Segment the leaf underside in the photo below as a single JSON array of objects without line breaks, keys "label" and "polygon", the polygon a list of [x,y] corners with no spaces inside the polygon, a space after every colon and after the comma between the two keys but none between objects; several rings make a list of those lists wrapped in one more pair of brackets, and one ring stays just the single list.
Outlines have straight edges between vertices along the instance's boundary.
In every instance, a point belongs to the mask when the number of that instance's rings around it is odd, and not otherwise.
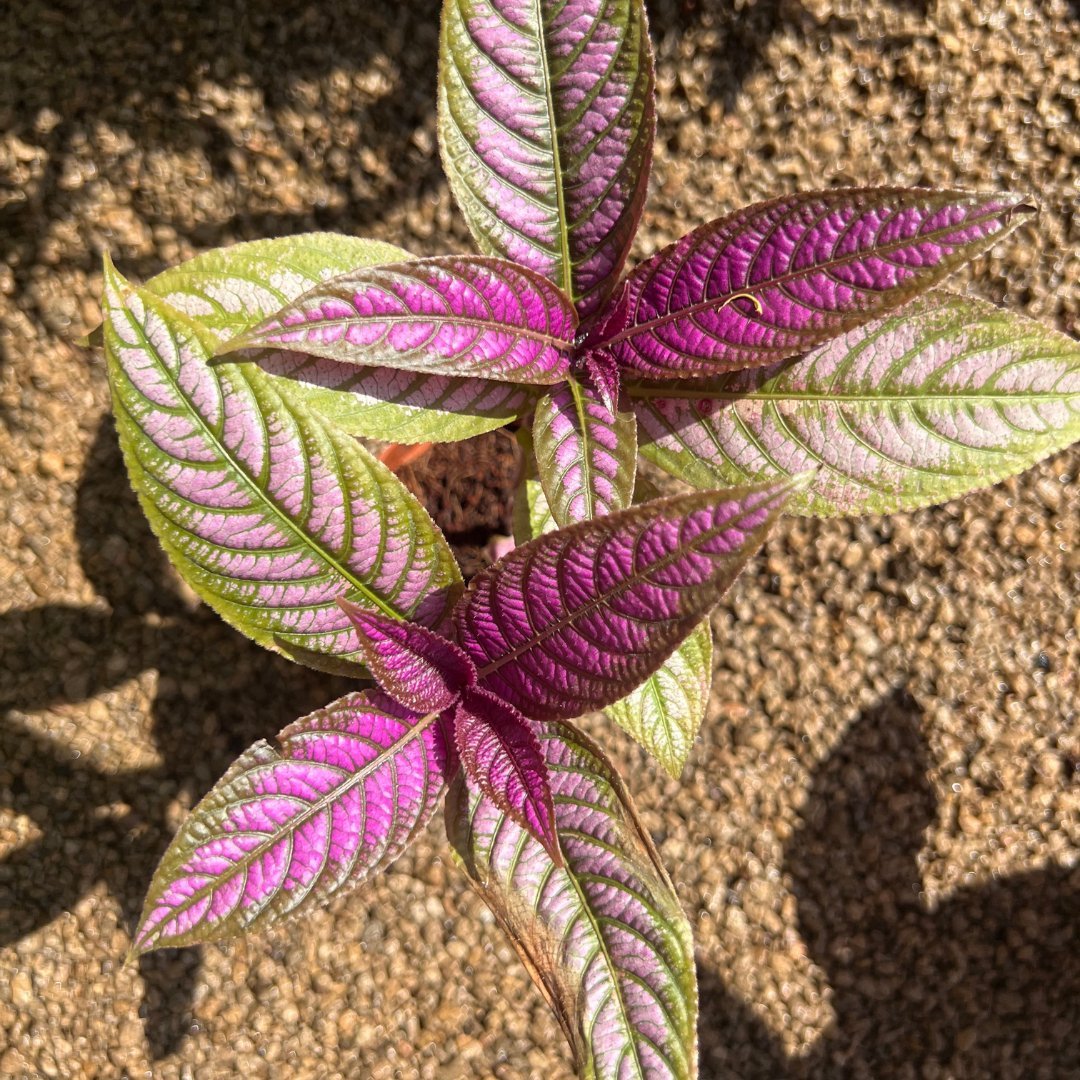
[{"label": "leaf underside", "polygon": [[443,162],[454,196],[481,251],[511,259],[546,276],[572,298],[583,317],[596,309],[615,284],[634,236],[646,193],[655,123],[652,56],[642,0],[444,0],[441,31],[438,125]]},{"label": "leaf underside", "polygon": [[636,417],[629,408],[621,409],[613,416],[591,379],[583,374],[572,375],[540,399],[536,407],[533,435],[538,474],[550,512],[558,525],[564,526],[622,509],[630,504],[633,493],[637,453]]},{"label": "leaf underside", "polygon": [[577,1075],[590,1079],[688,1080],[697,1076],[697,1001],[692,932],[671,883],[619,777],[599,748],[569,724],[544,724],[537,727],[550,775],[557,829],[566,866],[559,868],[540,844],[505,815],[490,799],[469,788],[461,775],[450,787],[446,809],[448,835],[473,886],[492,910],[558,1018],[572,1048]]},{"label": "leaf underside", "polygon": [[678,779],[688,758],[706,713],[712,678],[712,629],[707,618],[702,620],[665,662],[661,668],[623,699],[607,707],[604,711],[660,762],[669,775]]},{"label": "leaf underside", "polygon": [[[523,387],[481,379],[440,376],[382,368],[362,368],[295,353],[270,350],[256,360],[275,379],[278,392],[308,406],[350,434],[397,442],[452,441],[491,431],[528,410],[534,393]],[[242,243],[206,252],[151,279],[145,287],[225,341],[239,335],[326,280],[357,269],[410,259],[409,253],[391,244],[328,233],[308,233],[291,237]]]},{"label": "leaf underside", "polygon": [[792,490],[806,481],[800,478],[778,484],[690,494],[635,507],[550,533],[520,547],[475,577],[454,611],[457,640],[478,668],[479,683],[536,720],[565,719],[615,703],[653,674],[713,606],[763,540]]},{"label": "leaf underside", "polygon": [[437,715],[418,716],[377,691],[349,695],[283,730],[277,748],[262,740],[243,754],[192,812],[170,845],[154,877],[133,943],[134,953],[221,939],[271,925],[284,917],[324,903],[343,888],[360,883],[395,860],[429,820],[444,789],[448,758],[444,731]]},{"label": "leaf underside", "polygon": [[891,512],[941,502],[1012,476],[1080,438],[1080,344],[1062,334],[981,300],[933,291],[897,312],[825,344],[801,360],[722,377],[705,386],[634,387],[644,457],[696,487],[775,480],[813,467],[819,469],[809,486],[792,496],[790,511],[825,516]]},{"label": "leaf underside", "polygon": [[1017,197],[899,188],[873,188],[801,193],[757,204],[698,228],[630,273],[614,302],[596,317],[603,331],[589,335],[591,346],[609,351],[624,370],[651,379],[701,377],[771,363],[797,354],[903,304],[985,250],[1035,211]]},{"label": "leaf underside", "polygon": [[159,540],[183,577],[226,621],[262,645],[333,670],[361,658],[355,629],[335,601],[342,595],[365,607],[438,625],[461,585],[452,552],[422,507],[397,479],[352,439],[286,397],[256,367],[206,363],[215,339],[148,291],[132,289],[108,266],[104,304],[106,351],[119,437],[133,486]]}]

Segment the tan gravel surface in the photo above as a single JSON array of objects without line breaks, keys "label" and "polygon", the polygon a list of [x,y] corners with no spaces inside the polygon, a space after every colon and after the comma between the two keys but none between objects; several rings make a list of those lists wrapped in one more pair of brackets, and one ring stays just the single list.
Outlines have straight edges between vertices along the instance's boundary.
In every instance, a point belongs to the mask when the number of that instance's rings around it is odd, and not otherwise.
[{"label": "tan gravel surface", "polygon": [[[121,962],[147,880],[180,818],[241,749],[339,693],[343,685],[272,658],[223,626],[169,575],[127,488],[109,420],[102,362],[70,344],[93,321],[104,249],[135,279],[213,244],[320,227],[394,240],[421,254],[467,249],[435,152],[436,0],[19,1],[0,5],[0,744],[0,1077],[569,1077],[563,1040],[502,936],[448,861],[439,823],[385,878],[301,922],[232,946],[159,953],[127,968]],[[622,764],[698,931],[704,1077],[1080,1078],[1080,484],[1076,449],[995,490],[925,512],[857,523],[788,521],[719,609],[715,707],[681,785],[668,780],[610,724],[586,721]],[[639,256],[724,210],[797,187],[883,181],[1031,191],[1045,210],[959,284],[1080,334],[1080,10],[1074,0],[1018,3],[650,0],[660,79],[658,158]]]}]

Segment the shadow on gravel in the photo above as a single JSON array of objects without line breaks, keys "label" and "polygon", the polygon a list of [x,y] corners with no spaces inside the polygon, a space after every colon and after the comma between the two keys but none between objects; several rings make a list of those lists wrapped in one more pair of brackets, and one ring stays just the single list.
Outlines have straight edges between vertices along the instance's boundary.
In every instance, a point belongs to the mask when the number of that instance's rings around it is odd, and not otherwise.
[{"label": "shadow on gravel", "polygon": [[[775,1038],[741,1001],[737,1001],[711,972],[701,971],[702,1076],[710,1078],[889,1077],[928,1075],[1080,1076],[1080,909],[1080,869],[1053,867],[960,888],[932,907],[921,893],[917,857],[938,811],[927,776],[928,750],[917,706],[900,693],[861,716],[816,776],[801,828],[792,838],[785,860],[798,904],[798,927],[811,959],[824,970],[837,1020],[804,1059],[787,1059]],[[1032,1060],[1032,1036],[1052,1034],[1060,1052],[1056,1061]]]},{"label": "shadow on gravel", "polygon": [[[154,668],[159,676],[152,711],[153,735],[161,764],[115,773],[78,756],[70,747],[29,730],[14,716],[0,722],[0,803],[30,818],[43,835],[0,863],[0,946],[12,944],[75,906],[100,881],[122,906],[125,931],[133,931],[149,881],[176,827],[169,810],[180,796],[188,803],[202,796],[244,748],[347,691],[353,684],[296,666],[248,642],[204,607],[191,611],[169,587],[165,560],[128,484],[111,419],[104,420],[90,453],[78,492],[77,529],[82,567],[112,611],[54,605],[0,614],[0,647],[14,676],[0,688],[0,710],[34,710],[84,701]],[[154,954],[141,959],[147,1036],[154,1059],[175,1051],[190,1028],[193,993],[199,970],[199,950],[187,949]],[[121,963],[126,941],[112,961]]]}]

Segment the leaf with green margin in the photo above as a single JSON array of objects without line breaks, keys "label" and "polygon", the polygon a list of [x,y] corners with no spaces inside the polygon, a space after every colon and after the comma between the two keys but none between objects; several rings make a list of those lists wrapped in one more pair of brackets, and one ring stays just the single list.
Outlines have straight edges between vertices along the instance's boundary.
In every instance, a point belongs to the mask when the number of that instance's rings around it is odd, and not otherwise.
[{"label": "leaf with green margin", "polygon": [[566,866],[558,868],[541,844],[502,813],[490,799],[469,788],[461,773],[451,785],[446,802],[447,832],[468,879],[496,917],[558,1019],[571,1046],[577,1075],[590,1080],[621,1080],[625,1077],[689,1080],[697,1076],[697,996],[692,931],[671,882],[619,776],[600,748],[567,722],[535,724],[549,770],[557,835]]},{"label": "leaf with green margin", "polygon": [[679,779],[705,716],[710,694],[712,670],[712,629],[707,617],[691,633],[657,672],[624,698],[603,710],[653,756],[673,778]]},{"label": "leaf with green margin", "polygon": [[1080,343],[1032,320],[977,299],[940,291],[926,294],[900,310],[824,344],[802,359],[720,377],[706,384],[628,385],[638,416],[644,457],[678,478],[698,488],[774,480],[819,466],[812,484],[792,497],[787,512],[821,516],[885,513],[942,502],[1014,475],[1080,438]]},{"label": "leaf with green margin", "polygon": [[[364,369],[298,353],[267,350],[257,362],[280,383],[277,391],[312,408],[350,434],[402,443],[461,440],[498,428],[527,410],[536,395],[526,388],[479,379],[400,372],[381,368]],[[295,236],[247,242],[208,251],[154,277],[144,287],[211,330],[222,341],[233,338],[324,281],[350,271],[412,258],[406,250],[383,242],[328,233],[308,233]]]},{"label": "leaf with green margin", "polygon": [[541,398],[537,404],[533,428],[533,440],[538,473],[550,511],[558,525],[564,526],[622,509],[630,505],[634,486],[637,452],[636,418],[630,408],[622,407],[613,416],[589,376],[582,373],[568,378]]},{"label": "leaf with green margin", "polygon": [[295,722],[279,734],[276,746],[260,740],[243,753],[192,811],[169,846],[154,875],[132,944],[132,954],[222,939],[267,926],[327,901],[392,863],[417,836],[437,808],[447,778],[455,767],[440,713],[416,714],[379,691],[350,694]]},{"label": "leaf with green margin", "polygon": [[104,302],[106,355],[119,436],[132,483],[154,531],[183,578],[226,621],[262,645],[314,666],[356,673],[362,653],[354,626],[335,601],[342,595],[368,608],[438,626],[460,589],[461,578],[450,549],[424,509],[390,471],[352,439],[298,403],[279,395],[275,382],[253,365],[207,364],[216,338],[146,289],[131,288],[106,261]]},{"label": "leaf with green margin", "polygon": [[453,194],[481,251],[513,260],[548,277],[574,301],[582,317],[595,310],[615,285],[636,231],[646,193],[655,124],[653,64],[643,0],[444,0],[441,26],[438,113],[439,147]]}]

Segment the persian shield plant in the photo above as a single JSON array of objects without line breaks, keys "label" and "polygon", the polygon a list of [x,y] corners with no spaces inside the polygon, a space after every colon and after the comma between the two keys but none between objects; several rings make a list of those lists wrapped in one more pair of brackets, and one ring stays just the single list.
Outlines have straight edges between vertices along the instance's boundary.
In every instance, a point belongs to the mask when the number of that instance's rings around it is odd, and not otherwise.
[{"label": "persian shield plant", "polygon": [[[130,477],[155,532],[179,572],[222,617],[255,640],[304,664],[369,681],[244,753],[193,811],[161,861],[135,935],[134,952],[226,938],[314,906],[390,864],[443,804],[451,847],[466,875],[496,915],[561,1023],[582,1077],[695,1077],[697,1008],[691,929],[629,794],[602,750],[572,724],[583,713],[604,709],[677,777],[705,714],[711,671],[709,612],[782,513],[836,515],[903,510],[951,498],[1015,473],[1080,436],[1080,348],[1063,334],[935,286],[1033,214],[1024,197],[894,188],[848,189],[780,196],[706,224],[622,275],[645,199],[655,126],[652,58],[642,0],[444,0],[438,89],[440,146],[451,187],[481,253],[420,258],[387,244],[321,233],[215,249],[137,287],[106,262],[102,330],[118,431]],[[515,549],[465,584],[447,543],[421,505],[357,437],[409,443],[463,439],[510,423],[527,453],[514,511]],[[637,474],[638,453],[690,488],[662,499]]]}]

